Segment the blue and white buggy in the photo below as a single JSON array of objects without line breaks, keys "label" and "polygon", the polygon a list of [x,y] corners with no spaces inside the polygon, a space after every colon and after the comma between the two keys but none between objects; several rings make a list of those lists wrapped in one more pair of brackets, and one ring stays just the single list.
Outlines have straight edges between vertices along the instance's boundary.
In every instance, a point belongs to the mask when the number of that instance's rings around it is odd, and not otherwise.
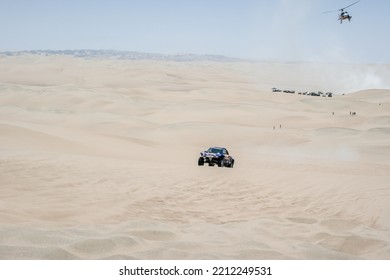
[{"label": "blue and white buggy", "polygon": [[198,166],[202,166],[206,163],[210,166],[218,165],[218,167],[226,167],[233,168],[234,164],[234,159],[233,157],[229,155],[229,153],[227,149],[222,147],[211,147],[206,151],[204,151],[200,153],[201,156],[199,157],[198,162]]}]

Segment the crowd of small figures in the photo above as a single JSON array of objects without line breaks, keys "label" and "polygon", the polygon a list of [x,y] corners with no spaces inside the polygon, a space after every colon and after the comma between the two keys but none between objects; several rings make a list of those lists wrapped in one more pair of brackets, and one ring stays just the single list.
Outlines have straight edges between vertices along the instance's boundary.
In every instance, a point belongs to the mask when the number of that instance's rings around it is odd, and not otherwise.
[{"label": "crowd of small figures", "polygon": [[[328,92],[324,93],[320,91],[316,92],[296,92],[300,95],[315,96],[330,97],[334,96],[332,92]],[[272,92],[282,92],[286,93],[295,94],[295,90],[281,90],[277,88],[272,88]]]}]

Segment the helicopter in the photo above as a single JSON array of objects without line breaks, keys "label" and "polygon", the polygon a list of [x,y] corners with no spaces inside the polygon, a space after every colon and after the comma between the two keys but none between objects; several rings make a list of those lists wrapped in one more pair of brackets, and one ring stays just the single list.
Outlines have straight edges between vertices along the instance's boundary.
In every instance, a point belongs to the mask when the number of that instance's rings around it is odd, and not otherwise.
[{"label": "helicopter", "polygon": [[336,10],[328,11],[323,13],[328,13],[338,11],[340,12],[338,20],[340,20],[340,24],[342,24],[343,21],[348,19],[348,21],[351,21],[352,17],[345,9],[350,7],[350,6],[354,5],[359,2],[361,1],[359,0],[343,8]]}]

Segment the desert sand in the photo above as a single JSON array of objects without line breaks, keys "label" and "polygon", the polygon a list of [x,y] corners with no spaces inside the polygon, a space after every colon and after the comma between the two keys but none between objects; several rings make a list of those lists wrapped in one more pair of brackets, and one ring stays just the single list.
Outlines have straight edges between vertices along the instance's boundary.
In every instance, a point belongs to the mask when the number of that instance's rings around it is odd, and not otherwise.
[{"label": "desert sand", "polygon": [[[377,259],[390,259],[390,71],[390,65],[370,65],[257,62],[214,62],[134,61],[78,58],[63,56],[20,55],[0,57],[0,259]],[[211,146],[225,146],[235,159],[235,168],[197,167],[198,154]],[[333,98],[271,92],[273,87],[303,91],[333,91]]]}]

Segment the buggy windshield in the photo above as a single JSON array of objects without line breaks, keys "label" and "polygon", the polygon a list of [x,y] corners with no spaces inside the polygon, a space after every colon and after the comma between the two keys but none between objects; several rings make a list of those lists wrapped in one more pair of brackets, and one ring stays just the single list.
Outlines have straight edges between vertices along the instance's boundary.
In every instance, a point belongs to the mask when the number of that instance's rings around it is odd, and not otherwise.
[{"label": "buggy windshield", "polygon": [[211,153],[218,153],[222,154],[222,149],[218,148],[209,148],[208,152]]}]

